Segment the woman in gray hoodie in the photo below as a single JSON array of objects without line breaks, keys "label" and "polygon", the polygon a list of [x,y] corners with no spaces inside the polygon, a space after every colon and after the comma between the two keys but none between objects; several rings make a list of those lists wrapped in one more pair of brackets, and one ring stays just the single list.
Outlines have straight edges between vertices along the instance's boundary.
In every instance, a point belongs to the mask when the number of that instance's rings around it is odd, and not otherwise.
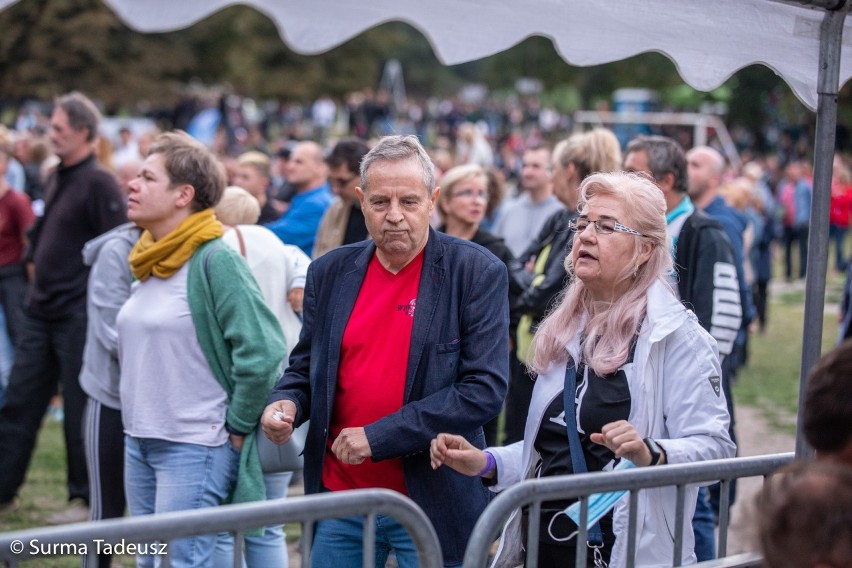
[{"label": "woman in gray hoodie", "polygon": [[[132,223],[126,223],[88,242],[82,251],[84,263],[91,267],[88,283],[87,310],[87,332],[82,368],[79,381],[88,398],[83,420],[83,432],[90,489],[90,520],[124,517],[126,503],[124,489],[124,435],[119,397],[119,384],[120,372],[117,354],[118,342],[116,319],[118,312],[129,296],[132,279],[128,258],[131,249],[141,235],[141,229]],[[110,566],[111,555],[100,555],[96,563],[101,568]],[[83,557],[82,566],[89,566],[91,558]]]}]

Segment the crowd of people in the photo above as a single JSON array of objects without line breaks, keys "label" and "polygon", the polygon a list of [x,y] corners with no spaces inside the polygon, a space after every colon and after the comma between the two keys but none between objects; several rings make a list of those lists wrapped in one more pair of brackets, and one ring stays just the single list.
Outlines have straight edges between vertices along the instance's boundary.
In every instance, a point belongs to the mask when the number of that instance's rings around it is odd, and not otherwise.
[{"label": "crowd of people", "polygon": [[[446,566],[461,565],[469,534],[492,494],[524,479],[613,469],[623,463],[646,467],[732,457],[737,453],[732,386],[747,359],[749,333],[765,331],[774,243],[783,243],[787,279],[805,274],[812,182],[805,161],[753,160],[734,172],[719,151],[706,145],[687,149],[669,136],[638,136],[623,149],[610,129],[598,128],[553,141],[537,135],[494,142],[480,123],[459,120],[428,149],[415,134],[332,139],[327,120],[316,139],[266,141],[234,149],[213,135],[208,144],[181,131],[135,133],[123,127],[114,141],[99,135],[99,111],[86,96],[74,92],[56,99],[45,138],[36,130],[4,131],[0,144],[0,379],[0,515],[15,512],[44,412],[58,393],[63,399],[69,507],[49,518],[55,524],[157,513],[285,497],[292,473],[261,470],[258,435],[284,445],[305,422],[304,481],[306,494],[379,487],[404,493],[421,506],[437,530]],[[637,566],[666,565],[674,553],[675,487],[641,492]],[[361,566],[363,517],[318,521],[312,547],[312,566]],[[713,559],[719,487],[688,488],[685,514],[694,524],[684,539],[682,563]],[[575,554],[575,526],[565,513],[569,500],[542,506],[537,562],[554,567]],[[226,566],[234,556],[229,534],[177,539],[169,550],[172,566]],[[625,564],[627,502],[620,502],[590,530],[591,561]],[[843,246],[852,211],[852,180],[842,157],[836,157],[831,222],[839,274],[850,266]],[[377,566],[393,552],[400,566],[417,566],[414,543],[394,518],[375,517]],[[287,564],[281,525],[247,535],[244,556],[249,567]],[[525,561],[528,513],[518,510],[503,530],[495,563],[510,567]],[[365,137],[374,131],[355,122],[351,132]],[[767,498],[776,509],[787,502],[774,493]],[[139,555],[139,566],[155,565],[153,556]],[[798,271],[792,269],[795,243],[800,249]]]}]

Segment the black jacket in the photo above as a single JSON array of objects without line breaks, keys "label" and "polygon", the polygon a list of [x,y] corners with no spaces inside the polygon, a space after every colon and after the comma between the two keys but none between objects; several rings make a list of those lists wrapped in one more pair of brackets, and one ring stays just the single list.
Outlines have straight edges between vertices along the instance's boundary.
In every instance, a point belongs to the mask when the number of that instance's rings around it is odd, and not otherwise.
[{"label": "black jacket", "polygon": [[531,286],[533,275],[525,271],[518,278],[524,289],[512,305],[512,314],[531,313],[536,324],[542,319],[559,293],[564,289],[568,279],[564,266],[564,262],[572,247],[573,233],[569,228],[569,222],[576,217],[578,213],[565,210],[559,210],[548,218],[538,236],[517,260],[523,267],[532,257],[537,257],[547,245],[553,245],[544,267],[544,280],[536,287]]},{"label": "black jacket", "polygon": [[697,209],[684,223],[678,239],[675,256],[675,268],[678,279],[677,285],[680,298],[686,307],[693,310],[702,326],[717,340],[720,356],[731,353],[742,318],[742,309],[733,248],[720,223]]}]

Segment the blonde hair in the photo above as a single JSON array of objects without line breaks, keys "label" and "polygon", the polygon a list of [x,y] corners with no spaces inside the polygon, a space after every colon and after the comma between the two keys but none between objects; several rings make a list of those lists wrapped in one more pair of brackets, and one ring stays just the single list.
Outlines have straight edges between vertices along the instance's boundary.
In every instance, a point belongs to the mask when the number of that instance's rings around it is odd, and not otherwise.
[{"label": "blonde hair", "polygon": [[258,151],[250,151],[242,154],[237,158],[237,166],[248,166],[253,168],[264,177],[269,178],[270,176],[270,161],[268,156]]},{"label": "blonde hair", "polygon": [[833,175],[837,182],[843,185],[847,185],[852,184],[852,173],[845,160],[841,154],[835,154],[833,164]]},{"label": "blonde hair", "polygon": [[227,186],[221,199],[214,209],[215,215],[223,224],[233,226],[246,224],[248,225],[255,224],[259,218],[261,209],[257,199],[241,187],[235,186]]},{"label": "blonde hair", "polygon": [[[665,221],[666,205],[662,193],[654,183],[641,175],[622,172],[592,174],[580,186],[580,214],[585,213],[589,199],[599,196],[616,198],[624,204],[627,218],[620,221],[640,232],[643,236],[634,238],[633,260],[624,267],[618,281],[630,280],[630,288],[605,310],[594,310],[591,296],[581,280],[573,277],[573,256],[569,254],[565,262],[565,268],[571,278],[557,306],[540,325],[532,344],[532,369],[540,373],[553,363],[568,360],[566,348],[573,338],[580,334],[586,338],[582,345],[581,359],[600,376],[617,370],[628,358],[631,344],[646,313],[648,289],[658,280],[670,287],[667,278],[672,266]],[[644,242],[652,246],[650,258],[643,264],[638,265]]]},{"label": "blonde hair", "polygon": [[739,211],[743,211],[749,206],[755,184],[750,178],[742,176],[725,183],[720,187],[719,192],[722,196],[728,205]]},{"label": "blonde hair", "polygon": [[439,184],[441,190],[437,210],[442,219],[446,218],[445,204],[452,198],[452,189],[459,183],[471,179],[480,179],[486,188],[488,187],[488,178],[484,169],[478,165],[472,164],[453,167],[441,177]]},{"label": "blonde hair", "polygon": [[621,169],[621,153],[619,141],[612,132],[603,128],[596,128],[590,131],[573,135],[557,144],[553,154],[554,162],[563,168],[573,163],[577,171],[578,179],[583,179],[592,173],[617,171]]},{"label": "blonde hair", "polygon": [[103,167],[114,174],[116,170],[114,162],[114,146],[111,140],[107,136],[98,135],[94,140],[96,158]]}]

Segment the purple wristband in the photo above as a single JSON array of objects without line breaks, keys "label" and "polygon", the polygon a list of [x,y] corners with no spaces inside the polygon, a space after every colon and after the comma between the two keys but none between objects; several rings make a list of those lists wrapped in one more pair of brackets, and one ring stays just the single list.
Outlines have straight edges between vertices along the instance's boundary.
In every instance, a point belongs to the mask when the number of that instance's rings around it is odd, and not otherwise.
[{"label": "purple wristband", "polygon": [[484,453],[486,457],[487,462],[483,469],[476,476],[482,477],[487,474],[490,473],[496,469],[496,460],[492,453],[485,451]]}]

